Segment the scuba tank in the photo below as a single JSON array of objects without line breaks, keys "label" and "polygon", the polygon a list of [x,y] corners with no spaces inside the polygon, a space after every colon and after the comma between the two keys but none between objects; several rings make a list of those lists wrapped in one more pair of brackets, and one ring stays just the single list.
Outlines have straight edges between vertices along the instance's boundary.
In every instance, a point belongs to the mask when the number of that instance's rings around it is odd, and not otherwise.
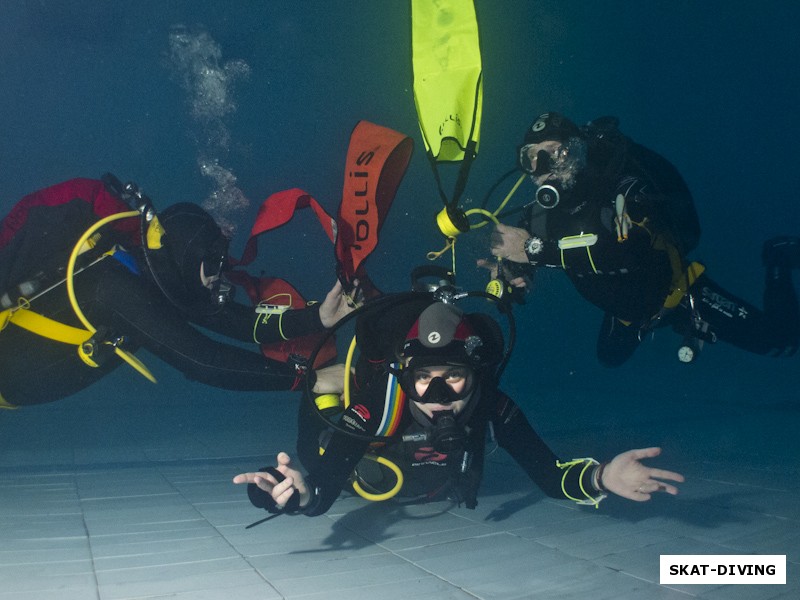
[{"label": "scuba tank", "polygon": [[46,284],[46,274],[43,272],[39,272],[32,278],[16,285],[0,296],[0,309],[7,309],[17,306],[22,298],[30,299],[43,289]]}]

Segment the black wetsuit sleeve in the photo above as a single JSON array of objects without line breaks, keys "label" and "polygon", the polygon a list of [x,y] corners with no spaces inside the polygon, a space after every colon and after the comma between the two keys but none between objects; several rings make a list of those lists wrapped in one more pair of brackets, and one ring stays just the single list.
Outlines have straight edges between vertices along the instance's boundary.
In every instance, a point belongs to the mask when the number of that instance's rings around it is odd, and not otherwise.
[{"label": "black wetsuit sleeve", "polygon": [[314,304],[302,309],[289,310],[282,313],[273,315],[257,314],[253,325],[252,339],[258,343],[268,343],[291,339],[315,333],[320,333],[325,331],[319,316],[319,304]]},{"label": "black wetsuit sleeve", "polygon": [[213,315],[195,318],[194,322],[208,329],[239,341],[259,344],[276,342],[325,331],[319,316],[319,304],[314,304],[301,309],[289,310],[281,314],[268,315],[256,313],[255,308],[236,303],[228,303],[223,310]]},{"label": "black wetsuit sleeve", "polygon": [[651,235],[645,228],[634,225],[629,232],[628,239],[623,242],[618,242],[616,233],[599,224],[585,232],[597,235],[597,242],[590,246],[560,249],[558,240],[541,240],[541,250],[535,253],[526,252],[529,262],[533,266],[564,268],[574,274],[616,274],[626,271],[633,271],[649,265],[649,255],[653,252]]},{"label": "black wetsuit sleeve", "polygon": [[[374,435],[383,418],[384,404],[388,373],[383,364],[360,357],[355,369],[359,376],[354,378],[351,402],[348,408],[336,418],[340,431],[329,426],[327,421],[322,419],[308,398],[304,398],[299,411],[297,451],[300,459],[308,474],[307,483],[313,498],[303,512],[309,516],[315,516],[325,513],[341,493],[354,469],[367,450],[370,442],[368,438],[350,436],[345,431],[364,436]],[[324,452],[320,454],[320,448],[324,448]]]},{"label": "black wetsuit sleeve", "polygon": [[284,363],[268,359],[255,349],[251,350],[214,339],[187,321],[186,316],[168,302],[161,293],[114,261],[107,261],[98,269],[96,285],[90,290],[90,281],[77,281],[82,286],[87,287],[79,297],[92,305],[90,309],[98,322],[127,337],[133,346],[144,347],[190,379],[224,389],[249,391],[264,390],[290,390],[297,384],[295,369]]},{"label": "black wetsuit sleeve", "polygon": [[561,267],[561,257],[557,240],[544,239],[536,237],[537,247],[532,251],[526,249],[526,254],[529,264],[532,266]]},{"label": "black wetsuit sleeve", "polygon": [[[308,399],[304,399],[299,412],[297,450],[298,456],[307,472],[306,483],[311,494],[311,499],[308,505],[302,509],[303,514],[310,516],[319,516],[328,511],[346,485],[351,473],[368,448],[369,442],[330,430],[312,408]],[[324,443],[324,453],[320,454],[321,438],[325,438]]]},{"label": "black wetsuit sleeve", "polygon": [[[585,495],[581,490],[580,474],[582,469],[571,469],[564,479],[565,470],[558,466],[559,459],[532,427],[524,414],[514,402],[502,392],[498,391],[496,402],[496,412],[493,416],[492,421],[498,444],[508,452],[538,487],[546,494],[551,497],[563,499],[567,497],[564,490],[573,498],[585,499]],[[594,491],[590,484],[591,468],[582,481],[586,490]]]}]

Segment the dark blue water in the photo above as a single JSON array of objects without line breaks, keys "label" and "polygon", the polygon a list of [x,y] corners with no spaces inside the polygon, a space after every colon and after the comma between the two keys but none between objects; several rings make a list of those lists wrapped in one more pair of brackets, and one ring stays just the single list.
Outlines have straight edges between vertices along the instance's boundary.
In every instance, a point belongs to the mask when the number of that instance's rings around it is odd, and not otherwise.
[{"label": "dark blue water", "polygon": [[[439,202],[418,129],[412,94],[409,8],[406,3],[357,0],[314,0],[301,3],[250,1],[85,2],[8,0],[0,3],[0,213],[5,214],[17,199],[31,191],[73,177],[96,177],[107,170],[138,183],[161,207],[179,201],[203,202],[220,189],[220,176],[236,177],[218,208],[237,227],[234,247],[241,248],[261,199],[288,187],[304,187],[334,214],[341,195],[344,158],[350,131],[363,118],[413,136],[416,150],[385,227],[381,244],[367,265],[377,284],[387,291],[407,289],[410,268],[425,262],[424,252],[442,246],[432,218]],[[478,202],[497,176],[513,166],[516,145],[534,116],[550,108],[582,122],[604,114],[617,115],[625,132],[673,160],[693,190],[705,233],[695,256],[704,260],[714,278],[743,297],[760,305],[762,280],[760,245],[769,235],[800,233],[796,139],[800,130],[800,64],[794,28],[800,14],[797,3],[722,1],[585,2],[577,0],[476,0],[486,83],[481,148],[466,192],[471,203]],[[742,403],[796,402],[798,359],[775,361],[719,345],[707,350],[696,364],[686,368],[674,359],[678,340],[662,332],[621,370],[602,370],[593,355],[600,313],[580,299],[559,273],[546,273],[528,304],[517,311],[520,341],[506,380],[509,388],[529,410],[536,410],[536,395],[564,398],[550,406],[553,420],[580,419],[581,403],[604,402],[611,416],[616,411],[647,411],[687,396],[725,408]],[[333,281],[332,249],[311,219],[263,239],[257,270],[290,278],[310,297],[320,297]],[[459,244],[459,282],[468,287],[483,284],[473,264],[486,248],[487,234],[480,230]],[[216,177],[202,172],[199,159],[219,165]],[[175,50],[175,34],[190,42]]]}]

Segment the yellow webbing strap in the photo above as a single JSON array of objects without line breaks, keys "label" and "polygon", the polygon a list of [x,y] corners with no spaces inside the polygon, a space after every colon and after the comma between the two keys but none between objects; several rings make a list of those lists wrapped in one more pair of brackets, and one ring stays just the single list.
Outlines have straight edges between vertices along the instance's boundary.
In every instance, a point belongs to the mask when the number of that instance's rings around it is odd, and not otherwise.
[{"label": "yellow webbing strap", "polygon": [[[0,322],[6,322],[10,322],[37,335],[56,341],[80,347],[94,335],[90,331],[61,323],[25,308],[20,308],[12,312],[8,310],[0,314]],[[156,383],[155,378],[141,361],[129,352],[115,346],[115,352],[118,356],[151,382]],[[86,360],[81,356],[84,361],[91,366],[98,366]],[[6,321],[5,312],[11,312]]]},{"label": "yellow webbing strap", "polygon": [[[0,331],[6,327],[9,322],[34,334],[67,344],[79,346],[91,337],[91,333],[87,330],[74,327],[61,323],[34,312],[24,306],[13,309],[6,309],[0,313]],[[6,401],[0,393],[0,409],[15,410],[19,408]]]},{"label": "yellow webbing strap", "polygon": [[672,287],[672,291],[667,297],[664,303],[664,308],[669,309],[675,308],[680,302],[696,279],[704,272],[705,268],[701,263],[695,261],[688,266],[685,272],[681,273],[677,280],[673,279]]},{"label": "yellow webbing strap", "polygon": [[[8,321],[37,335],[67,344],[79,346],[91,337],[92,333],[88,330],[64,324],[44,316],[24,307],[12,311],[9,309],[2,314],[9,311]],[[0,321],[5,321],[3,316]]]},{"label": "yellow webbing strap", "polygon": [[148,369],[144,363],[134,355],[128,351],[115,346],[114,348],[115,354],[140,374],[152,383],[157,383],[157,380]]},{"label": "yellow webbing strap", "polygon": [[704,272],[705,266],[698,262],[692,262],[684,270],[682,257],[676,247],[661,235],[658,235],[653,238],[653,249],[662,250],[667,253],[672,271],[671,290],[664,303],[664,308],[669,309],[675,308],[680,302],[696,279]]}]

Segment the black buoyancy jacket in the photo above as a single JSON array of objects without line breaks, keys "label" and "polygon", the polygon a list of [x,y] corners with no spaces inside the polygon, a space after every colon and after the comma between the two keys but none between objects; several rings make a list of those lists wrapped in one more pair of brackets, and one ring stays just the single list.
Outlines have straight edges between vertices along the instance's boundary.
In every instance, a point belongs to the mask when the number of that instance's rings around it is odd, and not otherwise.
[{"label": "black buoyancy jacket", "polygon": [[[648,193],[648,182],[630,177],[614,180],[603,179],[599,168],[590,168],[579,177],[575,188],[569,192],[581,200],[575,205],[558,206],[546,213],[546,238],[541,252],[531,258],[531,265],[563,268],[579,293],[591,303],[621,319],[643,324],[659,310],[669,292],[672,279],[672,269],[667,251],[657,246],[652,221],[653,208]],[[627,211],[633,223],[625,240],[619,241],[615,221],[615,198],[621,193],[626,199]],[[562,239],[583,234],[595,234],[598,238],[592,246],[562,249],[558,246]]]}]

